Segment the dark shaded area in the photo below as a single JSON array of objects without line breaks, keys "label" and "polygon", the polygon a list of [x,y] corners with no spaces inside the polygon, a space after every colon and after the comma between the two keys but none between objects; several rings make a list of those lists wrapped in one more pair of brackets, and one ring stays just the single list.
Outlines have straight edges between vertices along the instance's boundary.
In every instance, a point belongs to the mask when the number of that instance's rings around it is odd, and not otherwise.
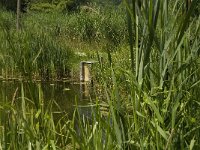
[{"label": "dark shaded area", "polygon": [[[104,5],[105,6],[109,4],[119,5],[121,2],[121,0],[114,0],[110,1],[102,0],[70,0],[66,1],[62,0],[21,0],[21,12],[27,12],[28,9],[32,7],[32,5],[38,4],[37,8],[38,6],[39,8],[37,9],[42,10],[48,8],[48,6],[51,7],[58,6],[61,12],[62,11],[67,11],[65,12],[75,11],[79,9],[81,5],[87,5],[91,3],[96,3],[100,5]],[[17,0],[0,0],[0,6],[3,6],[6,10],[11,11],[12,11],[16,12],[17,4]],[[49,4],[43,6],[42,4]]]},{"label": "dark shaded area", "polygon": [[[11,11],[15,11],[16,13],[17,4],[17,0],[0,0],[0,6],[4,7],[6,10]],[[21,0],[21,12],[26,12],[27,7],[28,5],[28,1],[24,0]]]}]

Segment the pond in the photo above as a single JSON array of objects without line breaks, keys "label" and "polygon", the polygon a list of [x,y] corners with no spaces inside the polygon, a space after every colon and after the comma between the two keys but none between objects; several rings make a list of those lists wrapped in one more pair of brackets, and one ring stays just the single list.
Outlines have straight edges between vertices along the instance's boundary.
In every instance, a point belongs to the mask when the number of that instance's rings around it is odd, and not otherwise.
[{"label": "pond", "polygon": [[0,83],[0,102],[3,103],[10,103],[14,100],[16,104],[21,102],[20,97],[22,96],[22,92],[21,90],[23,86],[24,93],[24,97],[25,95],[27,101],[28,100],[34,102],[35,100],[38,101],[40,93],[42,95],[43,103],[44,103],[44,107],[48,107],[50,102],[54,102],[52,104],[52,113],[54,114],[54,118],[55,120],[63,113],[67,113],[69,118],[72,118],[76,105],[76,101],[79,106],[86,106],[84,107],[79,107],[81,108],[81,112],[86,114],[86,115],[90,114],[90,110],[89,106],[88,106],[91,101],[91,97],[87,88],[88,86],[84,84],[64,82],[25,82],[13,80],[8,81],[8,80],[5,81],[1,80]]}]

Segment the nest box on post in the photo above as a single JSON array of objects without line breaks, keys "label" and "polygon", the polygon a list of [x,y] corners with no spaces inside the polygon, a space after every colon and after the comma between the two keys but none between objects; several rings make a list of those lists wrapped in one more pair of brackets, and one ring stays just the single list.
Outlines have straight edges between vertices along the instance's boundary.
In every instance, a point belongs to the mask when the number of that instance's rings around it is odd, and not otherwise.
[{"label": "nest box on post", "polygon": [[82,61],[80,64],[80,81],[83,82],[92,82],[92,77],[91,72],[92,64],[96,63],[93,61]]}]

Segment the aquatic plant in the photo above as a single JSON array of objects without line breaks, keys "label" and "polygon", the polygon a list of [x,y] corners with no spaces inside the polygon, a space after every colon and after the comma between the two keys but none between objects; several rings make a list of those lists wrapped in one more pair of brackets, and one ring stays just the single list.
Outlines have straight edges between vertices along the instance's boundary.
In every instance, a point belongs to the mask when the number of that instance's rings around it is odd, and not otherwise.
[{"label": "aquatic plant", "polygon": [[[37,132],[36,136],[43,138],[41,147],[55,148],[88,149],[163,149],[200,149],[200,126],[199,109],[200,105],[199,98],[200,83],[199,60],[199,45],[200,20],[199,16],[192,15],[194,10],[198,5],[199,0],[193,0],[187,10],[183,9],[185,3],[180,0],[171,1],[163,0],[145,0],[141,1],[135,0],[131,1],[125,0],[123,2],[127,12],[127,23],[129,34],[129,48],[124,47],[120,50],[113,53],[107,50],[108,56],[108,60],[102,59],[98,50],[97,57],[100,63],[96,69],[97,74],[95,87],[98,94],[96,100],[91,105],[91,116],[82,115],[77,103],[73,118],[69,120],[63,116],[64,124],[54,124],[50,109],[47,116],[41,105],[42,99],[42,92],[40,92],[38,99],[33,100],[37,109],[33,109],[32,118],[36,118],[32,122],[35,127],[31,127],[22,137],[27,140],[32,139],[32,143],[37,143],[34,136],[28,136],[39,127],[45,127],[50,130],[44,130],[42,135]],[[18,120],[27,121],[22,124],[16,123],[23,127],[29,119],[25,112],[30,110],[22,90],[21,92],[22,102],[19,110],[22,112]],[[1,109],[5,114],[9,109],[9,112],[17,112],[15,107],[10,107],[12,103],[8,105],[1,105]],[[77,29],[77,34],[83,35],[88,32],[94,32],[95,28],[91,31],[82,31],[84,23]],[[9,137],[11,132],[5,129],[4,136],[8,143],[12,143]],[[20,137],[15,127],[10,129],[14,133],[12,139]],[[41,122],[37,125],[37,115],[41,116]],[[89,17],[87,26],[93,26],[93,24]],[[61,139],[61,146],[58,145],[57,139]],[[9,123],[4,121],[3,128]],[[12,122],[19,121],[13,118]],[[57,131],[55,126],[62,130]],[[65,144],[69,146],[70,142],[70,147],[63,146]],[[96,34],[91,34],[91,38]],[[72,21],[76,22],[75,17]],[[86,20],[79,19],[83,22]],[[74,36],[79,38],[82,36]],[[22,143],[21,138],[19,143]],[[32,146],[38,145],[34,144]]]},{"label": "aquatic plant", "polygon": [[[98,47],[100,49],[119,46],[124,41],[126,41],[126,29],[124,28],[125,22],[122,14],[117,17],[117,13],[111,10],[110,14],[103,13],[103,15],[84,12],[69,14],[64,14],[56,12],[48,13],[44,13],[30,12],[21,16],[21,31],[15,31],[15,14],[1,10],[1,21],[0,25],[1,47],[0,45],[2,76],[9,78],[20,77],[20,76],[34,78],[51,79],[59,79],[69,77],[72,69],[72,65],[80,59],[74,57],[74,51],[82,51],[84,44],[88,52],[87,46],[90,49]],[[78,48],[77,43],[80,43]]]},{"label": "aquatic plant", "polygon": [[[116,59],[115,54],[110,54],[109,65],[102,63],[99,66],[99,76],[101,73],[101,78],[97,77],[103,91],[104,99],[109,106],[107,119],[98,119],[93,123],[92,128],[82,131],[90,133],[94,129],[94,136],[92,136],[94,140],[90,140],[90,144],[78,140],[76,141],[89,149],[175,149],[198,149],[200,144],[199,137],[200,130],[199,108],[199,67],[199,32],[200,26],[199,22],[200,18],[192,16],[193,12],[199,1],[192,1],[188,10],[182,11],[183,1],[152,0],[134,1],[129,1],[123,0],[124,4],[127,10],[128,25],[130,46],[129,53],[129,59],[121,57],[122,60]],[[97,143],[96,138],[102,138],[106,139],[103,146]],[[93,115],[100,116],[100,111],[96,111]],[[128,64],[124,66],[120,63],[124,61]],[[126,52],[122,52],[122,54],[129,52],[125,49]],[[102,135],[105,131],[105,136]]]},{"label": "aquatic plant", "polygon": [[69,140],[67,126],[69,125],[68,116],[64,111],[62,117],[57,119],[55,122],[53,108],[52,110],[53,105],[57,105],[53,99],[49,102],[45,101],[43,95],[43,91],[40,84],[37,85],[37,88],[31,88],[31,86],[28,87],[31,93],[28,94],[35,94],[33,99],[28,99],[26,93],[28,89],[27,88],[25,93],[24,83],[21,83],[21,87],[16,88],[14,93],[12,99],[7,99],[6,96],[1,99],[0,104],[1,104],[0,109],[0,148],[3,149],[30,149],[28,150],[35,149],[65,149],[69,143]]}]

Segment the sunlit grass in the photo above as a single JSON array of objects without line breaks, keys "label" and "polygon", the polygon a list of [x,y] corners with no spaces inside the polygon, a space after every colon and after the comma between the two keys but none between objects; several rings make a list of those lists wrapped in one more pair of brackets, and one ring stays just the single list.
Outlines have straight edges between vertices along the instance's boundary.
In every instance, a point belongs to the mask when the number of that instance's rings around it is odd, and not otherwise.
[{"label": "sunlit grass", "polygon": [[58,79],[70,77],[70,72],[74,65],[78,63],[79,59],[80,58],[74,57],[74,52],[85,52],[90,56],[94,54],[97,49],[105,51],[114,49],[124,41],[126,41],[126,34],[125,21],[122,15],[117,16],[117,12],[111,11],[108,15],[103,12],[103,15],[86,12],[82,12],[69,14],[55,13],[42,13],[32,12],[22,15],[21,22],[21,31],[16,32],[15,25],[15,14],[1,10],[1,22],[0,27],[1,45],[0,47],[2,75],[5,78],[16,78],[25,77],[40,79]]},{"label": "sunlit grass", "polygon": [[[95,78],[97,82],[95,86],[97,95],[91,106],[92,117],[83,116],[78,108],[78,103],[74,113],[73,119],[69,120],[64,117],[62,120],[64,123],[54,124],[51,109],[44,110],[42,106],[43,101],[41,88],[38,86],[39,92],[38,105],[37,109],[27,106],[27,102],[22,89],[21,94],[21,102],[19,119],[15,119],[15,114],[18,114],[18,109],[10,104],[0,106],[5,115],[8,109],[11,114],[12,126],[8,130],[4,130],[3,137],[8,141],[8,145],[4,143],[3,147],[7,146],[14,147],[19,146],[12,143],[12,139],[22,137],[18,143],[33,143],[32,147],[39,145],[43,148],[53,147],[65,149],[67,145],[73,149],[144,149],[200,149],[200,121],[199,115],[200,100],[199,102],[200,80],[199,52],[200,44],[199,40],[200,30],[200,17],[192,15],[199,1],[193,0],[188,11],[183,11],[184,4],[182,0],[169,1],[165,0],[143,0],[140,5],[134,0],[133,1],[123,0],[124,6],[127,10],[127,25],[129,33],[129,42],[130,49],[125,46],[117,51],[111,51],[107,46],[107,55],[103,54],[104,57],[107,56],[103,61],[98,50],[96,54],[100,64],[94,70],[96,76]],[[1,125],[3,128],[7,127],[8,120],[3,120]],[[18,126],[25,131],[21,134],[15,130]],[[44,127],[42,134],[39,133],[40,127]],[[32,122],[31,126],[24,126],[28,122]],[[26,114],[31,111],[30,119]],[[37,137],[41,137],[43,139],[39,141]],[[58,126],[60,130],[56,130]],[[83,25],[80,25],[81,30]]]}]

